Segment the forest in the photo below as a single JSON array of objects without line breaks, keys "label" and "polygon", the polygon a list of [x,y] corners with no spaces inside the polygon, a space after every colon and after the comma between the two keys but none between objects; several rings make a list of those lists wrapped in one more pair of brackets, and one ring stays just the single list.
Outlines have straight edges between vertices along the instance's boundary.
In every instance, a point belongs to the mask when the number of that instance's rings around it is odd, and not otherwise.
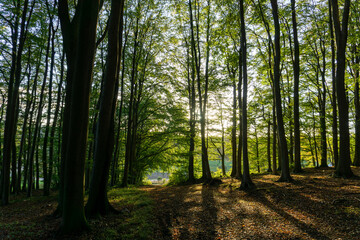
[{"label": "forest", "polygon": [[328,239],[359,239],[360,205],[360,1],[352,0],[101,0],[0,0],[0,239]]}]

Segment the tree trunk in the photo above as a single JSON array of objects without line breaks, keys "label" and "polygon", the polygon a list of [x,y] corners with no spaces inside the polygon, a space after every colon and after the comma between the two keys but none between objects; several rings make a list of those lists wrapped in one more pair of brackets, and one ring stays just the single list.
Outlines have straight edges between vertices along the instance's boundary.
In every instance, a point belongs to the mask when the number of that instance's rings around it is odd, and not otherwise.
[{"label": "tree trunk", "polygon": [[194,169],[194,158],[195,142],[196,118],[195,120],[196,114],[196,102],[195,81],[195,71],[194,58],[190,58],[190,52],[187,40],[186,42],[187,46],[187,51],[188,79],[188,88],[189,98],[190,118],[189,122],[190,128],[190,137],[189,142],[190,140],[189,153],[189,164],[188,171],[189,173],[188,182],[193,183],[195,182]]},{"label": "tree trunk", "polygon": [[333,118],[332,122],[333,142],[332,140],[333,146],[334,158],[335,166],[336,168],[338,161],[339,157],[338,148],[338,134],[337,113],[337,109],[336,82],[336,75],[335,54],[336,56],[335,49],[335,44],[333,28],[332,10],[332,6],[331,1],[333,0],[328,0],[329,16],[329,24],[331,43],[331,49],[332,81],[332,118]]},{"label": "tree trunk", "polygon": [[135,96],[135,83],[136,65],[137,67],[136,59],[138,47],[139,21],[138,17],[136,20],[136,26],[134,39],[134,43],[132,65],[130,84],[131,84],[130,89],[130,94],[128,116],[127,130],[127,134],[125,154],[124,172],[123,174],[122,187],[126,187],[128,185],[129,177],[129,172],[131,172],[132,164],[132,148],[133,130],[132,132],[133,128],[134,121],[133,116]]},{"label": "tree trunk", "polygon": [[[65,55],[64,52],[61,58],[61,64],[60,81],[58,85],[58,89],[57,96],[55,111],[52,125],[51,127],[49,147],[49,169],[48,176],[49,174],[49,179],[47,187],[50,191],[51,184],[51,180],[53,171],[53,166],[55,162],[54,153],[54,144],[55,132],[58,120],[60,109],[62,91],[61,91],[63,83],[64,77],[64,61]],[[60,148],[60,144],[59,142],[58,148]]]},{"label": "tree trunk", "polygon": [[272,162],[272,173],[275,175],[279,174],[277,172],[277,128],[275,103],[275,98],[273,98],[272,118],[273,120],[273,136],[272,143],[273,141],[272,152],[273,157]]},{"label": "tree trunk", "polygon": [[340,22],[338,4],[338,0],[332,0],[333,14],[334,25],[335,31],[337,50],[336,55],[337,60],[336,79],[336,89],[338,105],[339,115],[342,118],[339,118],[340,146],[340,156],[338,164],[336,168],[335,175],[342,177],[348,178],[354,176],[350,166],[351,165],[350,150],[349,122],[349,110],[345,84],[346,55],[345,57],[346,50],[348,25],[350,5],[350,0],[345,0],[341,27]]},{"label": "tree trunk", "polygon": [[114,119],[117,96],[117,92],[114,90],[118,89],[118,80],[119,62],[121,58],[121,54],[123,23],[123,16],[124,0],[112,0],[109,24],[108,43],[108,54],[103,86],[101,95],[99,113],[99,118],[97,124],[95,143],[94,160],[93,170],[90,181],[89,192],[89,198],[86,207],[86,211],[89,216],[107,215],[112,208],[108,200],[107,193],[107,189],[109,174],[111,159],[113,154],[114,142]]},{"label": "tree trunk", "polygon": [[236,177],[237,167],[238,162],[237,155],[237,141],[236,130],[237,126],[236,121],[237,95],[235,77],[236,76],[235,72],[231,70],[228,64],[227,69],[228,67],[229,77],[231,78],[233,86],[233,97],[232,116],[231,142],[232,150],[232,168],[231,177]]},{"label": "tree trunk", "polygon": [[96,29],[99,11],[101,7],[100,0],[92,0],[85,2],[79,0],[74,17],[70,22],[68,3],[66,0],[60,0],[58,3],[58,9],[67,61],[67,70],[66,103],[64,116],[63,139],[67,143],[63,144],[65,156],[62,163],[62,190],[61,199],[62,221],[60,229],[60,234],[65,234],[73,232],[78,232],[88,229],[88,225],[84,213],[84,188],[83,184],[88,122],[89,110],[89,100],[93,66],[95,51]]},{"label": "tree trunk", "polygon": [[271,163],[271,124],[270,120],[268,120],[268,124],[267,139],[267,153],[268,167],[267,172],[272,172]]},{"label": "tree trunk", "polygon": [[[48,196],[50,193],[50,189],[51,175],[48,173],[52,170],[48,169],[47,164],[47,149],[49,139],[50,127],[50,125],[52,104],[52,93],[53,77],[53,73],[55,62],[55,32],[52,20],[52,16],[49,14],[50,23],[49,24],[50,33],[49,34],[50,36],[49,41],[51,45],[51,52],[50,73],[49,82],[48,95],[48,99],[47,120],[45,129],[45,133],[43,143],[43,149],[42,156],[44,180],[44,193],[43,191],[44,196]],[[49,159],[49,163],[51,160],[53,159]]]},{"label": "tree trunk", "polygon": [[294,40],[294,60],[293,64],[294,74],[294,146],[295,150],[294,159],[294,173],[298,173],[302,171],[301,166],[301,153],[300,138],[299,105],[299,87],[300,65],[300,56],[298,36],[297,28],[296,11],[295,0],[291,0],[292,20]]},{"label": "tree trunk", "polygon": [[[115,167],[118,167],[118,159],[120,148],[119,149],[120,139],[120,131],[122,115],[124,100],[124,88],[125,60],[125,56],[124,51],[125,53],[125,48],[127,47],[128,33],[126,33],[123,48],[122,51],[122,61],[118,61],[122,63],[121,76],[121,82],[120,99],[121,97],[120,103],[118,120],[117,129],[117,134],[113,162],[114,160],[114,172],[112,173],[112,177],[111,181],[112,187],[117,181],[118,175],[116,169],[115,171]],[[127,17],[125,20],[124,27],[128,26],[127,25]],[[125,32],[126,32],[126,28],[125,27]]]},{"label": "tree trunk", "polygon": [[243,156],[243,172],[241,184],[240,189],[245,190],[249,190],[255,188],[255,186],[251,179],[250,174],[248,154],[248,127],[247,120],[248,122],[247,113],[247,90],[248,86],[247,69],[247,48],[245,24],[244,7],[244,1],[240,0],[240,6],[241,28],[241,36],[242,62],[243,84],[242,119],[242,140],[243,148],[242,146]]},{"label": "tree trunk", "polygon": [[356,68],[355,73],[355,88],[354,95],[355,115],[355,154],[353,164],[355,166],[360,166],[360,109],[359,88],[359,69],[360,57],[358,51],[355,46],[355,64]]},{"label": "tree trunk", "polygon": [[242,132],[242,77],[243,79],[242,72],[243,74],[242,67],[242,58],[241,51],[240,49],[239,56],[239,71],[238,90],[238,94],[239,118],[239,132],[238,143],[237,162],[237,166],[235,178],[240,179],[242,178]]},{"label": "tree trunk", "polygon": [[281,75],[280,68],[281,55],[280,42],[280,26],[278,16],[278,7],[277,0],[271,0],[272,10],[274,20],[275,32],[275,42],[274,65],[274,87],[276,108],[277,122],[277,126],[279,138],[281,165],[281,176],[279,181],[293,181],[290,175],[289,166],[289,160],[287,144],[284,127],[283,118],[281,99],[280,79]]},{"label": "tree trunk", "polygon": [[321,141],[321,163],[320,167],[328,167],[327,160],[327,151],[326,120],[326,90],[327,92],[326,85],[325,73],[326,69],[326,49],[325,42],[320,35],[320,47],[322,59],[322,68],[319,67],[321,75],[321,84],[322,88],[320,92],[321,92],[321,96],[319,97],[320,105],[320,119]]},{"label": "tree trunk", "polygon": [[[198,26],[197,24],[197,50],[196,47],[194,32],[192,6],[191,0],[189,0],[190,25],[191,40],[191,44],[193,56],[192,57],[194,58],[197,78],[197,83],[199,99],[200,116],[201,136],[202,161],[203,179],[207,181],[211,179],[211,174],[208,159],[208,153],[206,145],[205,131],[206,125],[205,118],[206,120],[206,107],[207,95],[208,75],[206,72],[205,77],[205,95],[203,100],[201,88],[200,65],[200,46]],[[208,69],[209,47],[209,42],[210,20],[208,15],[207,31],[207,52],[206,69]],[[207,13],[209,14],[210,10],[210,6]]]}]

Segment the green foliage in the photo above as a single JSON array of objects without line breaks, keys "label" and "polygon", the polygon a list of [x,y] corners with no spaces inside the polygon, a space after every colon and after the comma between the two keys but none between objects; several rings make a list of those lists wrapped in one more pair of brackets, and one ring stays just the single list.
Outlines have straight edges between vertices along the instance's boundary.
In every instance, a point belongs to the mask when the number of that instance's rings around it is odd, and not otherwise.
[{"label": "green foliage", "polygon": [[154,223],[155,223],[153,214],[154,208],[154,204],[153,200],[149,197],[147,193],[138,189],[134,188],[113,188],[108,192],[108,196],[111,203],[117,205],[121,206],[122,210],[122,214],[125,219],[120,220],[115,229],[109,228],[105,229],[102,236],[107,237],[104,239],[145,239],[152,239],[153,234],[155,227]]}]

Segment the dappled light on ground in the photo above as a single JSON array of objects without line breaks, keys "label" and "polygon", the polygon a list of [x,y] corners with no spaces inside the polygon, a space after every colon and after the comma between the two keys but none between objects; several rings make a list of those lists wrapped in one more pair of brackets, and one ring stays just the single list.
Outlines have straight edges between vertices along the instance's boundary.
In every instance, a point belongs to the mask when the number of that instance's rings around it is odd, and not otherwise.
[{"label": "dappled light on ground", "polygon": [[[239,182],[233,179],[224,179],[221,187],[213,187],[201,184],[188,186],[158,187],[147,188],[153,198],[157,201],[156,210],[159,228],[155,239],[358,239],[360,231],[357,225],[360,221],[360,201],[359,180],[333,178],[331,174],[333,170],[329,169],[307,169],[305,173],[298,175],[294,175],[295,183],[284,183],[274,182],[279,177],[272,175],[261,175],[253,176],[257,187],[256,191],[246,192],[238,191]],[[357,173],[360,169],[354,169]],[[165,202],[160,200],[169,199]]]},{"label": "dappled light on ground", "polygon": [[[333,169],[327,169],[308,169],[303,173],[293,175],[294,179],[293,183],[276,182],[278,176],[265,174],[252,176],[257,187],[255,191],[247,192],[239,191],[240,181],[233,179],[222,179],[223,183],[218,186],[212,186],[199,184],[178,186],[146,186],[139,188],[111,189],[108,193],[111,204],[118,210],[120,214],[113,214],[97,219],[89,219],[92,231],[69,237],[68,239],[116,239],[137,240],[204,239],[323,239],[338,239],[355,240],[359,239],[360,233],[359,225],[360,219],[360,179],[344,179],[332,177]],[[43,197],[40,191],[35,191],[35,196],[29,199],[23,195],[19,195],[13,198],[11,204],[0,209],[0,239],[54,239],[61,219],[50,216],[57,207],[57,196]],[[359,176],[360,168],[353,168],[354,172]]]}]

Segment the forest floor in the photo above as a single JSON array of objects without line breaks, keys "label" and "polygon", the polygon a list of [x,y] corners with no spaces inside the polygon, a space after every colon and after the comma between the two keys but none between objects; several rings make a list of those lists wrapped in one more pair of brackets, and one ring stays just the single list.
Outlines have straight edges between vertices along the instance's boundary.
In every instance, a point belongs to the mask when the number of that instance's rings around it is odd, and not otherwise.
[{"label": "forest floor", "polygon": [[[279,176],[265,174],[252,176],[253,182],[258,186],[256,190],[249,192],[239,191],[240,181],[232,179],[222,179],[223,183],[219,186],[194,185],[165,187],[144,187],[156,201],[155,211],[159,227],[156,232],[154,239],[298,239],[360,239],[360,179],[341,179],[332,177],[333,169],[306,169],[302,174],[293,174],[294,182],[290,183],[275,182]],[[355,173],[360,177],[360,168],[354,169]]]},{"label": "forest floor", "polygon": [[[252,175],[253,181],[257,186],[256,190],[249,192],[239,191],[240,181],[228,178],[222,179],[222,184],[212,186],[199,184],[176,186],[146,186],[138,188],[120,189],[112,189],[109,193],[109,199],[112,204],[120,213],[89,221],[92,231],[78,235],[60,237],[56,237],[56,231],[60,223],[60,219],[51,217],[51,213],[56,209],[56,196],[42,197],[40,191],[36,191],[33,198],[29,199],[22,195],[12,198],[11,204],[5,207],[0,207],[0,239],[144,239],[185,239],[330,239],[360,239],[360,179],[344,179],[332,177],[333,169],[306,169],[302,174],[293,174],[294,183],[284,183],[276,182],[279,176],[268,174]],[[354,173],[360,176],[360,168],[353,168]]]}]

